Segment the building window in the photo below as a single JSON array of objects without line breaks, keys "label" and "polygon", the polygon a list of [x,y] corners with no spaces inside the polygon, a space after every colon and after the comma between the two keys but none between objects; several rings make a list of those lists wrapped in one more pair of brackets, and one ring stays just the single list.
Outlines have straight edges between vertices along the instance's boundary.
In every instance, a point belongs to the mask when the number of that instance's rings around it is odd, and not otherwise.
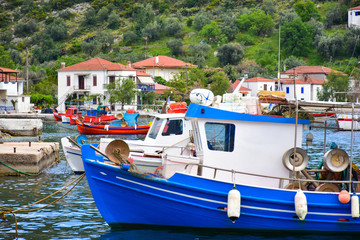
[{"label": "building window", "polygon": [[97,77],[95,74],[93,77],[93,86],[97,86]]},{"label": "building window", "polygon": [[93,104],[95,104],[96,106],[97,102],[97,98],[95,96],[93,99]]},{"label": "building window", "polygon": [[22,102],[24,102],[24,97],[22,97]]},{"label": "building window", "polygon": [[205,126],[206,139],[209,150],[218,151],[232,152],[234,149],[235,128],[235,124],[212,123],[206,123]]},{"label": "building window", "polygon": [[115,76],[109,76],[109,83],[114,83],[115,81]]},{"label": "building window", "polygon": [[301,93],[304,94],[304,87],[301,87]]},{"label": "building window", "polygon": [[71,83],[70,76],[67,76],[67,86],[70,86]]},{"label": "building window", "polygon": [[267,90],[267,84],[264,84],[264,90]]},{"label": "building window", "polygon": [[289,94],[290,90],[290,88],[288,87],[286,87],[286,93]]}]

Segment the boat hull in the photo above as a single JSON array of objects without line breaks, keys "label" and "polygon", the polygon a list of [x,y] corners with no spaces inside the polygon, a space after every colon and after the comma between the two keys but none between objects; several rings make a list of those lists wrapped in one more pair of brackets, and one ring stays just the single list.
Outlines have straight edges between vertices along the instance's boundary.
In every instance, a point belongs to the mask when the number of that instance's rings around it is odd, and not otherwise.
[{"label": "boat hull", "polygon": [[150,127],[149,125],[133,127],[118,127],[106,125],[94,125],[86,123],[82,123],[77,120],[76,123],[78,130],[81,134],[88,134],[109,135],[123,135],[142,134],[146,134],[148,131]]},{"label": "boat hull", "polygon": [[351,217],[351,208],[350,203],[344,204],[340,203],[336,193],[313,192],[305,192],[309,211],[303,222],[297,217],[294,206],[294,198],[297,190],[274,189],[242,185],[236,185],[241,195],[241,211],[239,219],[234,223],[227,217],[227,202],[228,192],[233,188],[233,184],[180,173],[175,173],[170,179],[163,179],[148,175],[143,175],[126,171],[117,166],[102,162],[101,157],[94,156],[93,150],[85,144],[82,148],[84,165],[89,185],[96,204],[105,221],[112,227],[133,224],[181,227],[210,228],[240,230],[245,229],[249,230],[308,231],[360,232],[360,221]]},{"label": "boat hull", "polygon": [[82,156],[81,149],[71,144],[69,140],[65,137],[61,139],[61,142],[63,149],[64,154],[67,161],[70,167],[74,173],[83,173],[84,171],[84,166],[82,160]]}]

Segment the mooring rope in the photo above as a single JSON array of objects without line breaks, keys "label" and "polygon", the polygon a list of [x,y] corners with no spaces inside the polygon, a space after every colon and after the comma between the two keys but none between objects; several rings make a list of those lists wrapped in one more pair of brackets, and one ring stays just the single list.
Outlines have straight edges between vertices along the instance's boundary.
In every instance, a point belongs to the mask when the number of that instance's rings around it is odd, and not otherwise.
[{"label": "mooring rope", "polygon": [[14,168],[1,161],[0,162],[0,163],[12,170],[13,170],[19,173],[31,176],[37,175],[40,173],[34,173],[36,174],[31,173],[27,173],[20,170]]},{"label": "mooring rope", "polygon": [[[14,217],[15,221],[15,225],[16,235],[18,239],[18,234],[17,219],[15,215],[16,212],[30,212],[42,209],[48,206],[53,204],[63,198],[85,177],[85,173],[84,173],[74,180],[57,191],[49,195],[44,198],[33,203],[25,206],[18,209],[13,209],[6,207],[0,206],[0,215],[3,220],[7,220],[5,214],[12,214]],[[32,209],[25,209],[39,203],[55,195],[73,184],[74,184],[73,186],[58,198],[44,206]]]}]

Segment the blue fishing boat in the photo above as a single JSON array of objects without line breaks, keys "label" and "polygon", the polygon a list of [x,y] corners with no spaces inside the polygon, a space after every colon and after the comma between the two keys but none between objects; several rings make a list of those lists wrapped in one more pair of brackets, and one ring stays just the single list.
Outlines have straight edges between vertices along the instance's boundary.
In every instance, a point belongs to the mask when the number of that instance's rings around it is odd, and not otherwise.
[{"label": "blue fishing boat", "polygon": [[192,138],[196,153],[190,156],[162,154],[162,172],[138,172],[122,155],[121,162],[108,161],[111,157],[99,156],[91,146],[84,144],[82,148],[84,166],[90,188],[96,204],[105,221],[112,227],[131,225],[141,225],[241,230],[309,231],[360,232],[359,211],[359,200],[354,190],[359,180],[351,176],[356,176],[351,160],[341,148],[330,149],[324,157],[324,169],[317,169],[323,173],[348,172],[343,179],[318,178],[307,168],[308,158],[305,151],[301,149],[303,129],[311,123],[307,120],[247,114],[227,111],[197,104],[191,104],[185,116],[192,124]]}]

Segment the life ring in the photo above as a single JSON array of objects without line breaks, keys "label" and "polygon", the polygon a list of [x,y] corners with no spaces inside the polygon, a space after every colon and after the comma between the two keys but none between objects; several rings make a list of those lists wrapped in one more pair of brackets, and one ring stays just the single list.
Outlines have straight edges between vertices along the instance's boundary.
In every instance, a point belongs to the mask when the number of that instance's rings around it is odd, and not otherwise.
[{"label": "life ring", "polygon": [[320,185],[315,189],[315,191],[326,192],[340,192],[341,188],[336,184],[329,183],[325,183]]},{"label": "life ring", "polygon": [[[304,170],[308,164],[309,158],[305,150],[302,149],[297,147],[296,150],[296,157],[294,157],[294,148],[292,148],[288,150],[284,153],[282,161],[283,161],[283,164],[288,170],[293,171],[293,170],[298,171]],[[294,168],[295,165],[295,170]],[[293,164],[294,162],[294,166]]]},{"label": "life ring", "polygon": [[347,153],[344,150],[336,148],[334,149],[332,149],[325,153],[325,154],[323,158],[324,167],[328,170],[332,171],[333,172],[340,172],[344,170],[348,167],[349,163],[349,157]]},{"label": "life ring", "polygon": [[123,118],[123,114],[122,113],[118,113],[116,116],[117,119],[122,120]]}]

